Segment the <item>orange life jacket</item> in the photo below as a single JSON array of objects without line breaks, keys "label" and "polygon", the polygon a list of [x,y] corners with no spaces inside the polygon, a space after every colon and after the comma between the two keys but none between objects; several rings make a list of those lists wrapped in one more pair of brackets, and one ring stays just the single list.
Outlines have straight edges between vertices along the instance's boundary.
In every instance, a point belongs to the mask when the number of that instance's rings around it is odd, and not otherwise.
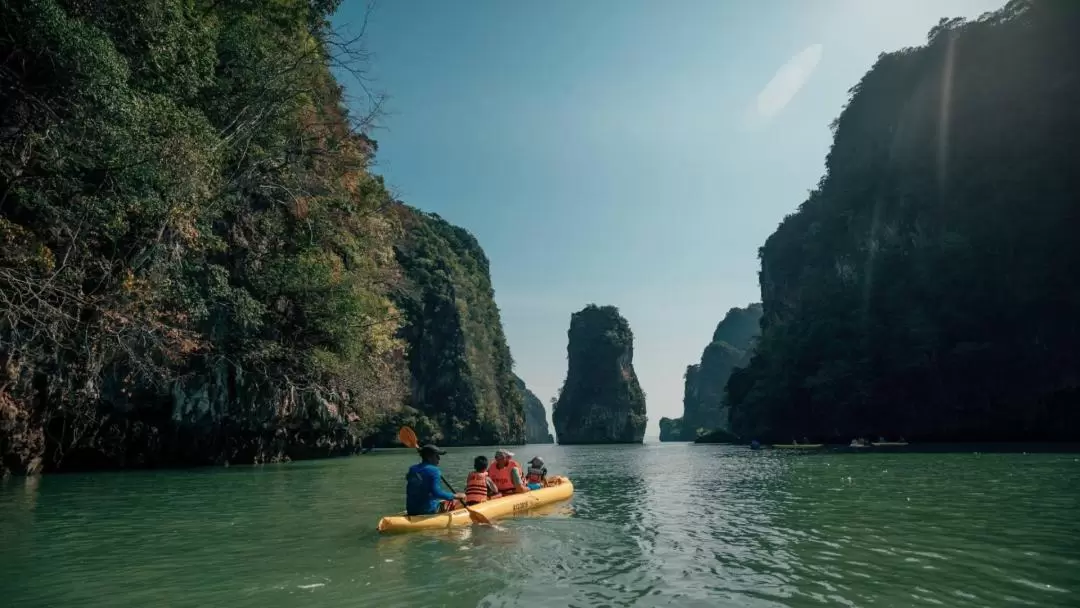
[{"label": "orange life jacket", "polygon": [[487,484],[488,474],[485,472],[479,472],[473,471],[468,474],[465,492],[467,502],[483,502],[488,500],[488,488]]},{"label": "orange life jacket", "polygon": [[510,460],[507,466],[500,469],[495,462],[489,466],[487,473],[493,481],[501,494],[510,494],[515,492],[515,488],[512,479],[511,470],[515,468],[518,470],[519,478],[524,476],[521,473],[522,469],[520,464],[513,460]]}]

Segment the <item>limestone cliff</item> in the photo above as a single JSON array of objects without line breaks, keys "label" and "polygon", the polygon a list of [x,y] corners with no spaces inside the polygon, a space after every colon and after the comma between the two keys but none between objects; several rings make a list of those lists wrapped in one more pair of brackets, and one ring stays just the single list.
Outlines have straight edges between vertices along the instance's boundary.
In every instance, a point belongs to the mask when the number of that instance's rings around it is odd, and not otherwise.
[{"label": "limestone cliff", "polygon": [[[424,437],[449,445],[522,444],[527,440],[523,396],[512,370],[513,363],[503,330],[490,279],[488,260],[475,238],[466,230],[450,224],[438,216],[401,206],[400,210],[406,236],[397,247],[397,256],[405,278],[405,287],[394,299],[405,317],[401,335],[408,345],[408,365],[411,377],[411,420]],[[395,422],[388,430],[396,433]]]},{"label": "limestone cliff", "polygon": [[682,429],[683,418],[674,418],[662,417],[659,422],[660,431],[659,440],[663,442],[670,441],[682,441],[683,434]]},{"label": "limestone cliff", "polygon": [[1080,250],[1076,237],[1080,175],[1075,152],[1080,121],[1080,1],[1009,0],[1001,9],[970,20],[944,18],[927,33],[926,44],[882,54],[857,84],[832,128],[834,136],[818,186],[781,223],[760,249],[763,335],[752,363],[733,374],[727,386],[734,432],[766,442],[796,439],[846,443],[856,437],[904,437],[913,442],[1080,441],[1080,324]]},{"label": "limestone cliff", "polygon": [[610,443],[642,443],[647,420],[645,397],[633,368],[633,335],[629,324],[616,307],[590,305],[572,315],[568,336],[568,372],[553,412],[553,417],[558,443],[563,444]]},{"label": "limestone cliff", "polygon": [[549,430],[545,408],[541,400],[528,388],[523,380],[515,375],[516,384],[523,397],[524,403],[526,435],[526,443],[533,444],[547,444],[554,443],[554,439]]},{"label": "limestone cliff", "polygon": [[711,341],[703,351],[700,363],[688,365],[684,378],[684,416],[661,425],[661,441],[693,441],[703,433],[714,430],[727,430],[729,426],[729,411],[725,401],[725,386],[733,371],[748,364],[752,351],[753,342],[760,333],[759,327],[762,311],[760,304],[752,304],[744,308],[737,307],[730,309],[715,330]]},{"label": "limestone cliff", "polygon": [[333,74],[343,56],[362,60],[358,48],[334,34],[330,14],[339,2],[278,2],[154,3],[151,11],[136,2],[0,2],[0,56],[6,57],[0,87],[0,459],[0,474],[83,469],[263,462],[351,453],[378,443],[378,431],[411,422],[422,436],[450,443],[524,442],[524,416],[483,253],[471,235],[436,218],[397,204],[371,166],[378,144],[363,133],[365,108],[349,102]]}]

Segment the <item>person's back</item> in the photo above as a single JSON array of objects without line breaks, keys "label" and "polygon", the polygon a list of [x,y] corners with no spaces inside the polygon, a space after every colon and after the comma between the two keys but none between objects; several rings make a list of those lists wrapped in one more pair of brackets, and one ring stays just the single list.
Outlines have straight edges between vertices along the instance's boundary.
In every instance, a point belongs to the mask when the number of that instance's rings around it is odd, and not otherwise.
[{"label": "person's back", "polygon": [[439,513],[443,505],[452,509],[453,499],[464,499],[464,495],[457,496],[444,491],[441,487],[441,472],[438,466],[439,458],[445,452],[432,445],[426,445],[419,450],[423,460],[419,463],[412,465],[406,475],[406,511],[409,516]]},{"label": "person's back", "polygon": [[407,483],[406,488],[406,510],[409,515],[415,515],[435,513],[438,507],[438,500],[433,497],[429,489],[431,485],[431,478],[439,479],[440,473],[439,468],[429,463],[423,462],[412,465],[409,469],[406,476]]}]

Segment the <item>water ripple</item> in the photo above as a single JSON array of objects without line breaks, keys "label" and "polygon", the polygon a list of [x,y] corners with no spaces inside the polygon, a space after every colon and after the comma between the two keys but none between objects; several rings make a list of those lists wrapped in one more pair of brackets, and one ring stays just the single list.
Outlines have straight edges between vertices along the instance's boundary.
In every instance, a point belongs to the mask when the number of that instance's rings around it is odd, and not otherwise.
[{"label": "water ripple", "polygon": [[[1075,455],[819,454],[764,453],[728,447],[667,444],[642,446],[529,446],[555,470],[572,476],[577,490],[573,501],[504,523],[499,529],[472,528],[390,537],[373,532],[377,516],[400,508],[402,473],[413,457],[406,452],[279,466],[65,476],[0,481],[0,596],[11,606],[301,606],[753,606],[1005,606],[1074,607],[1080,604],[1080,470]],[[463,478],[476,449],[452,450],[444,463],[449,478]]]}]

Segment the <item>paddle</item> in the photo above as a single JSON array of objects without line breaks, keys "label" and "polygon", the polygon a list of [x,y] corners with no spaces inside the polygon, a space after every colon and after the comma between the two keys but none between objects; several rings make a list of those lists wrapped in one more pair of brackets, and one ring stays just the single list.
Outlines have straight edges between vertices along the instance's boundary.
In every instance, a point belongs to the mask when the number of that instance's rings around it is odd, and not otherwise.
[{"label": "paddle", "polygon": [[[410,448],[415,449],[419,449],[419,444],[417,436],[413,429],[407,426],[403,426],[400,430],[398,436],[401,443]],[[469,508],[469,505],[462,503],[467,511],[472,522],[481,525],[492,525],[489,519],[484,515]],[[457,494],[452,485],[448,482],[444,476],[441,477],[442,482],[449,488],[452,493]]]}]

